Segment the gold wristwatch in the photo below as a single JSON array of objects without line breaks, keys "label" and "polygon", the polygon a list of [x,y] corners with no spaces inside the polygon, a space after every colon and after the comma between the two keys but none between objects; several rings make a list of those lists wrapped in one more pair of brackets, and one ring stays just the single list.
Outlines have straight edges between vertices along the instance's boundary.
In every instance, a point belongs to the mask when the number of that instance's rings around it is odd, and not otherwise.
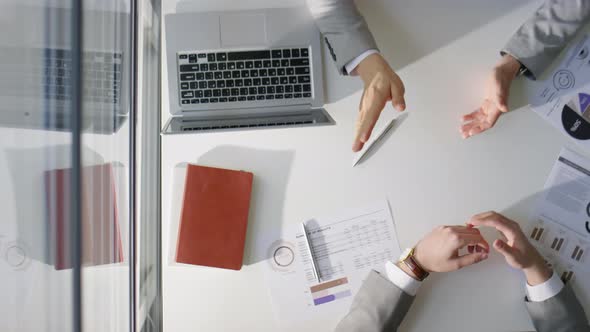
[{"label": "gold wristwatch", "polygon": [[414,248],[407,248],[402,254],[399,259],[400,263],[405,265],[416,277],[419,281],[423,281],[427,277],[429,276],[429,272],[428,272],[418,264],[414,257]]}]

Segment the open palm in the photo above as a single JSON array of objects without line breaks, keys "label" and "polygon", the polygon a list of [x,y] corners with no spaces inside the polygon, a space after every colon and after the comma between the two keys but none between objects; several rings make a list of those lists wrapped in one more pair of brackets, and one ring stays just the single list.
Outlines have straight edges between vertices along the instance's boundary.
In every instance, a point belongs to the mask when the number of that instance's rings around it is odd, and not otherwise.
[{"label": "open palm", "polygon": [[500,107],[494,102],[488,99],[486,99],[478,110],[463,116],[461,120],[464,124],[461,126],[460,130],[463,138],[467,138],[478,134],[493,127],[502,113],[503,113]]}]

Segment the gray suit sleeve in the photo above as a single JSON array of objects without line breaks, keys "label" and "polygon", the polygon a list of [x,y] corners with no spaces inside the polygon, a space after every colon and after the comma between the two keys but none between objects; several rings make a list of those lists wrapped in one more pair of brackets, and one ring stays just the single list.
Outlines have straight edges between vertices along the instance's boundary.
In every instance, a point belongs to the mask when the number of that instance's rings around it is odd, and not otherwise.
[{"label": "gray suit sleeve", "polygon": [[345,65],[368,49],[377,49],[377,45],[364,19],[355,6],[353,0],[306,0],[317,25],[323,36],[339,72],[344,75],[348,74],[345,69]]},{"label": "gray suit sleeve", "polygon": [[414,297],[405,293],[399,288],[385,277],[375,271],[371,271],[358,293],[354,299],[350,311],[341,321],[336,328],[335,332],[372,332],[383,331],[392,332],[396,331],[413,303]]},{"label": "gray suit sleeve", "polygon": [[525,303],[534,325],[538,332],[590,332],[590,327],[585,313],[574,292],[570,286],[566,285],[557,295],[544,301],[538,302],[530,302],[525,297]]},{"label": "gray suit sleeve", "polygon": [[566,45],[584,25],[590,19],[590,0],[547,0],[535,13],[532,17],[521,26],[503,49],[502,54],[510,54],[520,61],[528,70],[526,74],[529,78],[536,79],[552,62]]}]

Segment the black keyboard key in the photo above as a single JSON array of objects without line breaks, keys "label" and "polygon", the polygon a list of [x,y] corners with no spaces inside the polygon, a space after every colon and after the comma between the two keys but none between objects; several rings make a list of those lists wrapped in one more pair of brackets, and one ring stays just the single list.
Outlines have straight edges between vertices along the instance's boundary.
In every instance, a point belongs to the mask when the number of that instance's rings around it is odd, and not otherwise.
[{"label": "black keyboard key", "polygon": [[226,97],[230,95],[230,89],[224,88],[226,89],[222,89],[222,96]]},{"label": "black keyboard key", "polygon": [[250,76],[253,77],[258,77],[258,73],[259,74],[257,69],[254,69],[250,71]]},{"label": "black keyboard key", "polygon": [[190,104],[190,100],[186,99],[188,100],[182,100],[181,102],[183,105]]},{"label": "black keyboard key", "polygon": [[199,87],[200,89],[204,89],[207,88],[207,82],[205,81],[200,81],[202,82],[197,82],[199,83]]},{"label": "black keyboard key", "polygon": [[180,75],[181,81],[191,81],[195,79],[195,74],[193,73],[185,73],[187,74],[182,74]]},{"label": "black keyboard key", "polygon": [[197,58],[195,54],[190,54],[188,58],[189,59],[189,63],[195,63],[197,62]]},{"label": "black keyboard key", "polygon": [[188,55],[186,54],[181,54],[180,56],[179,54],[179,59],[187,59],[188,57]]},{"label": "black keyboard key", "polygon": [[218,65],[218,69],[221,70],[226,70],[227,68],[227,64],[225,63],[219,63]]},{"label": "black keyboard key", "polygon": [[294,57],[295,58],[300,56],[300,52],[299,49],[292,49],[291,52],[292,57]]},{"label": "black keyboard key", "polygon": [[231,62],[227,64],[227,69],[230,70],[234,70],[236,68],[236,64],[235,62]]},{"label": "black keyboard key", "polygon": [[309,56],[309,52],[308,48],[301,48],[301,56],[303,57],[307,57]]},{"label": "black keyboard key", "polygon": [[209,67],[208,68],[208,64],[201,64],[200,66],[200,70],[203,71],[208,71]]},{"label": "black keyboard key", "polygon": [[245,64],[246,69],[250,69],[254,68],[254,64],[253,61],[246,61]]},{"label": "black keyboard key", "polygon": [[218,80],[216,83],[217,87],[220,88],[225,88],[225,81],[223,80]]},{"label": "black keyboard key", "polygon": [[294,68],[287,68],[286,70],[286,74],[289,75],[294,75]]},{"label": "black keyboard key", "polygon": [[215,54],[211,53],[208,53],[207,56],[207,61],[210,62],[215,62]]},{"label": "black keyboard key", "polygon": [[225,83],[226,86],[230,88],[233,87],[234,87],[234,81],[232,80],[226,80]]},{"label": "black keyboard key", "polygon": [[291,94],[286,94],[284,95],[285,99],[290,99],[294,96]]},{"label": "black keyboard key", "polygon": [[262,85],[266,85],[264,86],[270,85],[270,78],[266,77],[265,77],[261,79]]},{"label": "black keyboard key", "polygon": [[223,77],[223,76],[222,72],[215,72],[214,74],[214,78],[217,79],[222,79]]},{"label": "black keyboard key", "polygon": [[291,59],[290,62],[291,66],[309,66],[309,59],[305,58],[301,58],[303,59]]},{"label": "black keyboard key", "polygon": [[245,60],[268,59],[271,57],[271,52],[267,50],[263,50],[259,51],[249,51],[233,52],[229,52],[227,56],[228,61]]},{"label": "black keyboard key", "polygon": [[223,78],[228,79],[232,77],[232,73],[230,71],[226,71],[224,72],[223,73]]},{"label": "black keyboard key", "polygon": [[223,97],[221,98],[219,98],[219,102],[227,102],[227,98]]},{"label": "black keyboard key", "polygon": [[248,91],[249,95],[256,95],[257,91],[258,90],[254,87],[250,87]]},{"label": "black keyboard key", "polygon": [[254,68],[262,68],[262,61],[254,61]]},{"label": "black keyboard key", "polygon": [[240,93],[240,89],[236,88],[232,88],[230,91],[231,96],[238,96]]},{"label": "black keyboard key", "polygon": [[281,50],[272,50],[272,57],[275,58],[281,58],[282,54]]},{"label": "black keyboard key", "polygon": [[283,99],[283,95],[281,94],[276,94],[275,97],[275,99]]},{"label": "black keyboard key", "polygon": [[302,94],[300,93],[296,93],[292,95],[294,96],[292,97],[297,98],[302,98]]},{"label": "black keyboard key", "polygon": [[209,99],[211,103],[217,103],[218,102],[218,98],[211,98]]},{"label": "black keyboard key", "polygon": [[292,93],[293,91],[293,87],[292,85],[289,85],[285,86],[285,92],[288,93]]},{"label": "black keyboard key", "polygon": [[198,58],[205,58],[208,56],[204,53],[200,53],[199,55],[198,53]]},{"label": "black keyboard key", "polygon": [[281,61],[279,60],[272,60],[272,66],[275,67],[280,67],[281,65]]},{"label": "black keyboard key", "polygon": [[199,69],[199,65],[195,64],[190,64],[186,65],[180,65],[180,72],[191,72],[198,71]]},{"label": "black keyboard key", "polygon": [[259,100],[264,100],[265,98],[265,96],[263,95],[260,95],[256,96],[256,99]]},{"label": "black keyboard key", "polygon": [[240,75],[240,71],[232,71],[232,78],[238,78],[242,77]]},{"label": "black keyboard key", "polygon": [[271,60],[264,60],[263,63],[263,67],[265,68],[269,68],[273,65],[272,64]]},{"label": "black keyboard key", "polygon": [[296,68],[295,69],[295,74],[299,75],[303,75],[311,73],[310,72],[310,68],[308,67],[298,67]]},{"label": "black keyboard key", "polygon": [[237,101],[237,97],[229,97],[228,100],[229,102],[233,102]]},{"label": "black keyboard key", "polygon": [[280,84],[288,84],[288,79],[285,75],[284,77],[280,77]]},{"label": "black keyboard key", "polygon": [[294,92],[301,92],[302,90],[302,86],[300,85],[294,85]]},{"label": "black keyboard key", "polygon": [[239,98],[238,96],[238,101],[245,101],[248,99],[244,96],[240,96]]},{"label": "black keyboard key", "polygon": [[261,79],[257,78],[253,79],[253,84],[254,86],[258,86],[261,85]]},{"label": "black keyboard key", "polygon": [[243,80],[239,79],[235,80],[234,79],[235,86],[238,87],[242,87],[243,85]]},{"label": "black keyboard key", "polygon": [[200,103],[203,104],[205,104],[209,102],[209,100],[207,99],[200,99]]},{"label": "black keyboard key", "polygon": [[204,93],[204,97],[208,97],[207,98],[212,96],[212,90],[205,90]]},{"label": "black keyboard key", "polygon": [[268,86],[267,89],[267,93],[269,93],[274,94],[275,92],[275,87],[273,86]]},{"label": "black keyboard key", "polygon": [[285,75],[286,71],[285,72],[285,68],[279,68],[277,69],[277,73],[280,77],[281,76]]},{"label": "black keyboard key", "polygon": [[198,89],[198,82],[190,82],[190,88],[194,90],[197,89]]},{"label": "black keyboard key", "polygon": [[247,86],[252,86],[252,80],[250,79],[244,79],[244,86],[249,87]]},{"label": "black keyboard key", "polygon": [[257,89],[259,95],[262,94],[266,94],[266,88],[264,87],[258,87],[258,91]]},{"label": "black keyboard key", "polygon": [[284,87],[282,86],[277,86],[276,88],[276,92],[279,93],[284,93]]},{"label": "black keyboard key", "polygon": [[271,80],[271,84],[276,85],[280,84],[279,83],[279,78],[277,77],[272,77]]},{"label": "black keyboard key", "polygon": [[297,82],[297,77],[295,76],[290,76],[289,79],[289,83],[292,84],[296,84]]},{"label": "black keyboard key", "polygon": [[194,96],[194,95],[193,91],[183,91],[181,94],[182,98],[193,98]]},{"label": "black keyboard key", "polygon": [[274,95],[267,95],[265,96],[267,100],[273,100],[274,99]]},{"label": "black keyboard key", "polygon": [[205,76],[205,74],[204,73],[200,73],[200,72],[196,74],[196,79],[199,80],[203,80]]},{"label": "black keyboard key", "polygon": [[283,58],[289,58],[291,57],[291,53],[290,49],[284,49],[283,51],[282,49],[282,54]]},{"label": "black keyboard key", "polygon": [[244,96],[248,94],[248,88],[240,88],[240,95]]},{"label": "black keyboard key", "polygon": [[304,84],[303,86],[303,90],[304,92],[308,92],[311,91],[311,85],[309,84]]},{"label": "black keyboard key", "polygon": [[281,60],[281,66],[284,67],[288,67],[289,65],[289,61],[288,59],[285,59]]},{"label": "black keyboard key", "polygon": [[217,53],[216,56],[216,60],[219,61],[226,61],[227,59],[227,54],[225,53]]},{"label": "black keyboard key", "polygon": [[203,91],[199,90],[195,90],[197,91],[194,91],[196,99],[197,98],[202,98],[203,96]]},{"label": "black keyboard key", "polygon": [[251,101],[256,100],[256,96],[248,96],[247,99],[249,101]]},{"label": "black keyboard key", "polygon": [[270,68],[272,69],[268,69],[268,76],[276,76],[276,69],[274,68]]},{"label": "black keyboard key", "polygon": [[213,63],[209,64],[209,70],[212,71],[216,71],[217,69],[217,65],[216,63]]},{"label": "black keyboard key", "polygon": [[298,83],[309,83],[310,81],[310,76],[298,76]]},{"label": "black keyboard key", "polygon": [[303,93],[303,97],[306,98],[310,98],[311,97],[311,93]]},{"label": "black keyboard key", "polygon": [[221,90],[219,89],[214,89],[213,92],[213,97],[217,97],[221,96]]},{"label": "black keyboard key", "polygon": [[249,71],[247,70],[242,70],[241,73],[241,77],[245,78],[250,77],[249,75]]},{"label": "black keyboard key", "polygon": [[239,69],[244,69],[245,67],[245,66],[244,62],[237,62],[236,64],[236,68]]},{"label": "black keyboard key", "polygon": [[212,72],[209,72],[205,73],[205,78],[206,80],[210,80],[213,79],[213,74]]},{"label": "black keyboard key", "polygon": [[269,75],[268,74],[268,70],[266,69],[260,69],[259,72],[259,74],[261,77]]},{"label": "black keyboard key", "polygon": [[182,83],[181,84],[181,89],[188,89],[189,87],[189,83],[185,82],[184,82]]},{"label": "black keyboard key", "polygon": [[197,99],[192,99],[191,102],[191,104],[198,104],[199,102],[199,100]]},{"label": "black keyboard key", "polygon": [[209,81],[206,83],[208,83],[207,87],[210,89],[216,88],[216,82],[214,81]]}]

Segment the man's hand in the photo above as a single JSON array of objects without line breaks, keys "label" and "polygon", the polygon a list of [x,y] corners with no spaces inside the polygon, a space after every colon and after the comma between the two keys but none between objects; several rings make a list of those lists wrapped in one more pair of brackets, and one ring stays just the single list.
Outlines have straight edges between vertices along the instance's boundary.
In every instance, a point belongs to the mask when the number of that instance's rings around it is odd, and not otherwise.
[{"label": "man's hand", "polygon": [[361,150],[363,146],[368,140],[381,112],[386,105],[387,101],[391,101],[395,109],[399,111],[405,110],[405,102],[404,98],[405,88],[399,76],[394,72],[386,61],[381,55],[376,53],[368,56],[357,66],[356,71],[360,76],[364,82],[364,90],[359,107],[360,109],[356,124],[356,130],[352,150],[356,152]]},{"label": "man's hand", "polygon": [[470,225],[477,226],[487,226],[496,228],[507,240],[495,240],[493,244],[494,249],[503,255],[507,263],[511,266],[518,269],[522,269],[527,279],[528,284],[532,286],[543,283],[551,277],[552,271],[546,265],[543,258],[535,248],[531,245],[522,231],[519,224],[495,212],[491,211],[473,216],[469,222]]},{"label": "man's hand", "polygon": [[493,127],[501,114],[509,111],[507,104],[508,100],[510,87],[520,68],[520,63],[513,57],[506,54],[494,68],[488,80],[487,87],[486,97],[479,109],[462,117],[462,124],[460,130],[463,138],[469,138]]},{"label": "man's hand", "polygon": [[[436,228],[416,245],[414,256],[416,260],[421,267],[429,272],[447,272],[456,270],[479,262],[488,258],[489,245],[482,236],[478,229],[462,226],[441,226]],[[459,249],[467,246],[477,246],[483,249],[483,251],[459,256]]]}]

